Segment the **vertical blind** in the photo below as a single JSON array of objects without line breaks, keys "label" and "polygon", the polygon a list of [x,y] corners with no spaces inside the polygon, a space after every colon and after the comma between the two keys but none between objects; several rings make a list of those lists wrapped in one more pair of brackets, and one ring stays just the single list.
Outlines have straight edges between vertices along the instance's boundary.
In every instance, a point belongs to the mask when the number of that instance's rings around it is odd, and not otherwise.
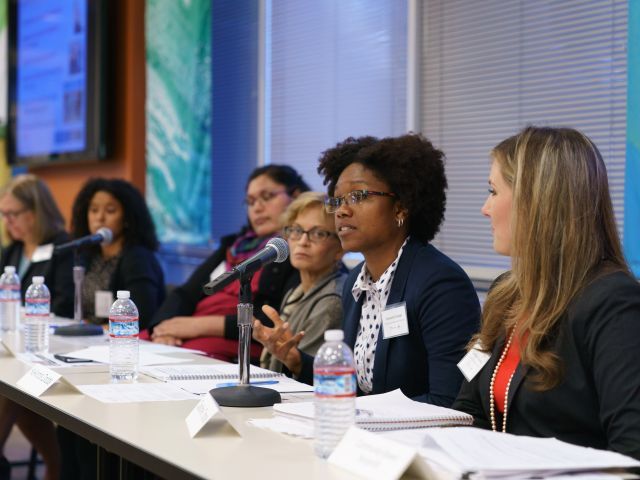
[{"label": "vertical blind", "polygon": [[270,58],[266,82],[269,86],[265,112],[265,130],[268,136],[265,142],[265,162],[290,164],[297,168],[315,189],[324,189],[316,170],[320,153],[347,137],[364,135],[387,136],[403,134],[406,122],[406,55],[407,1],[383,0],[277,0],[269,3],[269,22],[265,44]]},{"label": "vertical blind", "polygon": [[422,5],[421,85],[420,89],[421,131],[446,153],[449,188],[445,223],[435,242],[445,252],[464,267],[509,268],[508,259],[493,253],[490,224],[479,212],[486,197],[490,162],[488,154],[492,147],[528,124],[574,127],[585,132],[599,147],[607,165],[614,206],[619,228],[622,234],[625,154],[627,74],[627,0],[483,0],[426,0]]}]

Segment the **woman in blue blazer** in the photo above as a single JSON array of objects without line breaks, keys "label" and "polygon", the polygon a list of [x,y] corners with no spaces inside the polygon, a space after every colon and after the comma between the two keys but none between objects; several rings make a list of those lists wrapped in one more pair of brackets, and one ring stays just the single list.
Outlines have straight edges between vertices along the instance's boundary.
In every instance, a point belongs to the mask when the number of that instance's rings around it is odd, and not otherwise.
[{"label": "woman in blue blazer", "polygon": [[[439,405],[450,406],[458,392],[462,377],[456,366],[470,338],[478,330],[479,308],[477,296],[469,279],[460,267],[430,244],[444,218],[446,181],[442,153],[419,134],[379,140],[369,137],[349,139],[324,153],[318,169],[328,185],[327,211],[335,214],[336,229],[344,250],[363,253],[365,261],[351,271],[343,292],[345,342],[354,350],[359,394],[377,394],[400,388],[406,396]],[[311,382],[313,358],[293,348],[303,335],[294,335],[274,316],[275,329],[256,324],[255,336],[301,380]]]}]

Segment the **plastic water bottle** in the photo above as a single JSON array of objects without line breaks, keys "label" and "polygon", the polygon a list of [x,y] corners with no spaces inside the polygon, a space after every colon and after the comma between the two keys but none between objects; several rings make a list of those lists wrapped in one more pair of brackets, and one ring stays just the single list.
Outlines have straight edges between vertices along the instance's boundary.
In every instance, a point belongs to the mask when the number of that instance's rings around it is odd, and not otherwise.
[{"label": "plastic water bottle", "polygon": [[44,276],[34,276],[30,285],[25,294],[25,304],[24,331],[25,351],[30,352],[39,353],[48,352],[49,346],[50,291],[44,283]]},{"label": "plastic water bottle", "polygon": [[138,373],[139,353],[139,315],[137,307],[131,299],[129,291],[118,291],[116,300],[111,307],[109,314],[110,360],[110,370],[112,382],[135,381]]},{"label": "plastic water bottle", "polygon": [[15,331],[19,329],[19,324],[21,301],[21,283],[14,266],[6,266],[3,273],[0,277],[0,327],[2,331]]},{"label": "plastic water bottle", "polygon": [[350,349],[343,341],[344,335],[342,330],[327,330],[324,336],[325,342],[318,352],[314,360],[315,422],[315,453],[322,458],[328,458],[347,430],[355,421],[355,400],[357,383],[353,355]]}]

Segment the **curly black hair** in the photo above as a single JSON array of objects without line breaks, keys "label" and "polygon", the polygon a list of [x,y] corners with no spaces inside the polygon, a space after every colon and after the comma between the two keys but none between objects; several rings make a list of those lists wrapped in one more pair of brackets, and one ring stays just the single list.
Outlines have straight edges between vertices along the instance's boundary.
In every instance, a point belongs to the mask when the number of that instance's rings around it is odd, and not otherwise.
[{"label": "curly black hair", "polygon": [[339,176],[351,163],[359,163],[373,172],[376,177],[387,184],[391,192],[395,193],[400,203],[408,212],[408,231],[410,235],[424,241],[431,241],[437,233],[444,218],[447,184],[444,165],[444,153],[434,147],[431,142],[419,134],[408,134],[397,137],[388,137],[377,141],[374,137],[349,138],[335,147],[324,152],[317,171],[324,177],[324,184],[328,186],[328,195],[333,195]]},{"label": "curly black hair", "polygon": [[125,180],[117,179],[93,178],[88,180],[76,197],[73,205],[71,230],[74,238],[82,237],[90,234],[88,223],[88,211],[91,200],[96,193],[101,191],[109,193],[121,203],[123,208],[123,230],[124,242],[125,246],[141,245],[154,251],[158,249],[159,244],[156,234],[156,230],[147,205],[144,198],[137,188]]},{"label": "curly black hair", "polygon": [[287,165],[271,164],[255,168],[251,173],[247,181],[245,189],[246,190],[250,182],[261,175],[267,175],[270,179],[286,188],[289,195],[296,193],[302,193],[310,190],[309,186],[295,169]]}]

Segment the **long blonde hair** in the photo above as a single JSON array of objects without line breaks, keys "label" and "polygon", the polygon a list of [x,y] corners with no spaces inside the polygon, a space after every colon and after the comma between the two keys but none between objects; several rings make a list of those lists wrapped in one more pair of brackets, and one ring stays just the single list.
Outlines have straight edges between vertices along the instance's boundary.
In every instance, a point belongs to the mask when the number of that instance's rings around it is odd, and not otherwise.
[{"label": "long blonde hair", "polygon": [[499,166],[504,180],[512,189],[511,246],[512,270],[491,289],[484,304],[482,329],[477,337],[485,349],[493,348],[497,340],[512,328],[517,328],[516,335],[529,334],[521,353],[522,363],[534,369],[531,379],[534,388],[541,390],[549,389],[558,384],[562,376],[562,367],[556,355],[549,349],[551,340],[560,319],[578,292],[603,271],[628,271],[616,227],[605,165],[598,149],[588,137],[574,129],[527,127],[518,134],[503,141],[492,150],[492,157]]}]

